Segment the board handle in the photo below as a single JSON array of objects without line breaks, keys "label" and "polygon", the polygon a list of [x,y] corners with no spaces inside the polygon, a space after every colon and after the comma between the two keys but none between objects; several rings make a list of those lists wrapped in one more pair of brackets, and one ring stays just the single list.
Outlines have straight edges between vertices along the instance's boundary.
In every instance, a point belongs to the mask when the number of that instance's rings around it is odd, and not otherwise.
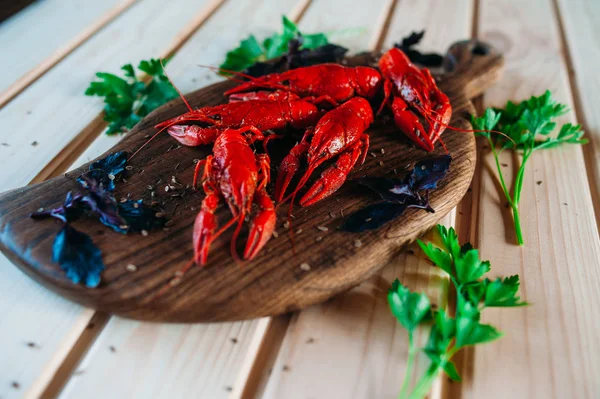
[{"label": "board handle", "polygon": [[471,39],[454,43],[448,50],[443,62],[444,76],[445,83],[444,87],[446,91],[463,91],[467,99],[471,99],[480,95],[494,84],[500,77],[503,69],[504,59],[501,53],[488,43],[480,41],[476,39]]}]

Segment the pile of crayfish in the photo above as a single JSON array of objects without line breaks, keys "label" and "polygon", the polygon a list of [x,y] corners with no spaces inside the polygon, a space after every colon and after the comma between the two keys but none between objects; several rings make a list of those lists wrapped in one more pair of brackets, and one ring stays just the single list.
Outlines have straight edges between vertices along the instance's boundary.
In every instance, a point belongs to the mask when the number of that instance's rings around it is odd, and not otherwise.
[{"label": "pile of crayfish", "polygon": [[[321,64],[250,79],[224,93],[230,103],[194,109],[183,99],[189,111],[155,126],[160,132],[166,129],[169,135],[185,146],[213,145],[213,154],[196,164],[193,187],[200,181],[206,195],[196,218],[193,231],[194,263],[206,265],[210,244],[229,227],[236,226],[231,242],[232,255],[238,259],[235,243],[244,221],[250,217],[254,203],[259,209],[250,220],[249,234],[243,255],[244,259],[253,259],[272,236],[276,222],[275,205],[267,191],[270,178],[270,160],[266,148],[268,141],[281,136],[277,132],[286,127],[303,130],[303,137],[283,159],[279,167],[274,192],[276,202],[294,201],[297,193],[303,188],[315,170],[327,161],[335,160],[299,199],[300,206],[309,206],[329,196],[340,188],[357,162],[364,163],[369,145],[368,127],[374,122],[374,113],[370,103],[379,94],[384,96],[377,114],[385,107],[391,108],[396,126],[422,149],[432,152],[435,143],[448,125],[452,111],[448,97],[440,91],[429,70],[416,67],[400,49],[392,48],[379,59],[379,69],[364,66],[348,67],[338,64]],[[228,205],[234,217],[219,229],[214,213],[222,200]],[[288,193],[292,179],[299,171],[304,161],[307,166],[295,188]],[[266,153],[256,154],[251,145],[258,141],[262,142]],[[428,131],[420,121],[420,117],[427,121]]]}]

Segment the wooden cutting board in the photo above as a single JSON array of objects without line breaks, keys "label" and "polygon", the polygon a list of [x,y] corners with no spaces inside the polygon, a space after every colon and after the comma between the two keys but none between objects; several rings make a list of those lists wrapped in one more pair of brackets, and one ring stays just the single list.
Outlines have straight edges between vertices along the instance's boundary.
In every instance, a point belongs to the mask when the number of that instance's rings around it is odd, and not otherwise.
[{"label": "wooden cutting board", "polygon": [[[89,165],[48,181],[7,192],[0,196],[0,248],[24,272],[48,288],[85,306],[135,319],[174,322],[201,322],[248,319],[297,310],[325,300],[360,283],[386,264],[407,244],[413,241],[456,206],[469,187],[476,161],[474,134],[447,130],[443,138],[453,159],[449,172],[430,197],[435,213],[410,209],[400,218],[379,230],[356,234],[338,231],[344,216],[378,200],[377,196],[358,187],[351,179],[364,176],[393,176],[395,170],[400,176],[408,166],[433,155],[416,148],[388,121],[375,123],[369,130],[371,145],[366,163],[352,172],[347,183],[334,195],[309,208],[295,207],[293,223],[295,247],[293,251],[288,232],[283,226],[287,218],[288,205],[278,208],[277,238],[272,238],[254,261],[237,264],[229,253],[230,232],[223,234],[212,246],[208,264],[205,268],[194,267],[175,285],[166,290],[175,275],[192,257],[192,226],[204,194],[200,191],[187,190],[182,197],[173,197],[163,188],[174,177],[185,184],[191,182],[195,159],[202,159],[210,153],[210,147],[177,148],[175,141],[166,134],[160,136],[134,158],[130,164],[134,168],[124,174],[126,180],[116,186],[116,199],[127,196],[150,202],[150,184],[171,223],[169,227],[143,236],[139,234],[121,235],[88,218],[81,218],[71,225],[89,235],[101,250],[106,267],[99,287],[90,289],[70,282],[59,267],[51,261],[52,243],[62,224],[53,220],[34,221],[28,215],[42,206],[47,209],[61,205],[67,191],[80,189],[75,180]],[[440,87],[450,98],[454,109],[451,126],[469,129],[468,117],[475,111],[469,99],[480,94],[499,78],[503,62],[502,56],[485,44],[467,41],[454,44],[448,52],[445,68],[448,72],[439,77]],[[154,132],[153,125],[186,111],[181,101],[177,100],[156,110],[135,127],[110,152],[123,151],[134,152]],[[225,101],[222,93],[233,84],[225,82],[207,87],[186,96],[193,107],[218,104]],[[349,60],[352,64],[372,62],[377,57],[366,54]],[[223,224],[230,216],[228,209],[222,206],[217,214]],[[244,247],[245,235],[244,231],[239,240],[238,250]],[[136,265],[136,272],[129,271],[127,265]],[[277,165],[280,158],[274,157],[273,164]],[[435,154],[442,154],[439,144]]]}]

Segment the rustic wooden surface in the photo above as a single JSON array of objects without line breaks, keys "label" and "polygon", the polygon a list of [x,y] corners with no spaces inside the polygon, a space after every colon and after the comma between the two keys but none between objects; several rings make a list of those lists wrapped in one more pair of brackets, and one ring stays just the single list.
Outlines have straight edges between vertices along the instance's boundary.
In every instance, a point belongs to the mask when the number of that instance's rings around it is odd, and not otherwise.
[{"label": "rustic wooden surface", "polygon": [[[370,152],[376,154],[349,175],[349,182],[333,196],[313,207],[296,210],[292,228],[296,232],[293,245],[282,225],[287,216],[288,206],[278,207],[278,230],[280,237],[272,240],[256,259],[241,265],[234,260],[229,251],[230,234],[225,234],[213,243],[207,267],[191,269],[179,283],[165,291],[176,274],[192,258],[191,230],[203,193],[184,190],[175,197],[162,189],[174,175],[180,182],[190,182],[195,165],[193,159],[204,159],[211,151],[209,147],[174,149],[173,139],[164,133],[137,155],[129,164],[134,169],[122,176],[127,180],[118,183],[115,195],[118,199],[127,195],[151,202],[150,191],[156,191],[156,199],[173,224],[168,228],[145,237],[135,234],[123,236],[102,229],[86,220],[73,222],[74,227],[88,234],[102,251],[106,267],[100,287],[93,289],[71,283],[57,265],[51,262],[53,237],[60,226],[52,220],[41,222],[29,218],[31,211],[41,207],[48,209],[60,205],[66,192],[78,190],[76,178],[87,169],[87,165],[43,183],[14,190],[0,198],[0,223],[3,233],[0,245],[6,254],[27,273],[46,286],[76,301],[101,311],[144,320],[179,322],[238,320],[275,315],[304,308],[324,300],[363,281],[391,259],[405,245],[413,241],[457,205],[469,186],[475,165],[475,145],[473,135],[450,131],[443,138],[453,159],[448,175],[431,194],[430,202],[436,213],[410,209],[399,219],[379,230],[357,234],[342,232],[338,228],[343,222],[342,209],[346,216],[369,204],[380,201],[376,195],[369,195],[351,182],[358,176],[393,176],[396,169],[401,176],[406,168],[418,161],[444,152],[440,145],[435,153],[428,154],[400,137],[393,123],[376,123],[368,131],[371,141]],[[470,128],[465,118],[475,111],[466,98],[481,93],[499,77],[503,57],[490,49],[487,55],[478,55],[474,50],[484,45],[474,42],[462,42],[451,47],[450,72],[441,77],[441,89],[450,97],[453,108],[452,126]],[[141,122],[109,152],[125,151],[131,154],[155,132],[154,124],[185,112],[186,108],[180,100],[159,108]],[[236,83],[222,82],[186,95],[193,108],[224,102],[223,92]],[[272,151],[273,165],[283,157],[278,156],[296,142],[294,137],[287,146],[283,145]],[[378,56],[348,60],[350,64],[367,64]],[[217,213],[218,220],[225,221],[230,217],[226,206]],[[132,273],[125,268],[129,264],[136,265],[138,272]],[[302,263],[310,265],[310,272],[299,268]],[[361,247],[354,245],[355,239],[361,241]]]},{"label": "rustic wooden surface", "polygon": [[[522,274],[525,299],[535,304],[517,316],[511,309],[488,315],[506,334],[499,342],[460,353],[460,385],[440,379],[429,397],[599,397],[600,387],[597,382],[599,333],[597,304],[600,284],[597,223],[598,183],[598,125],[594,105],[599,85],[594,62],[600,53],[597,24],[600,3],[588,0],[538,0],[527,2],[500,0],[378,0],[354,5],[345,0],[226,1],[215,0],[202,3],[137,1],[106,22],[119,3],[85,4],[92,15],[91,7],[107,7],[85,21],[76,17],[74,8],[58,9],[68,3],[48,0],[34,4],[0,25],[0,42],[13,51],[0,80],[3,87],[13,86],[17,94],[0,109],[0,151],[1,176],[0,191],[57,176],[100,155],[122,137],[102,135],[101,101],[80,95],[97,70],[118,71],[119,65],[178,51],[168,69],[185,93],[215,81],[214,75],[197,67],[197,63],[217,65],[226,51],[251,32],[261,39],[280,27],[279,14],[285,13],[307,31],[326,30],[354,52],[389,46],[411,31],[425,29],[424,50],[443,51],[451,41],[478,35],[506,54],[508,72],[486,99],[487,104],[500,104],[509,99],[518,100],[551,88],[562,101],[571,104],[575,112],[566,116],[583,124],[592,143],[582,148],[562,148],[543,155],[527,177],[522,199],[528,210],[525,248],[514,247],[508,213],[498,207],[493,174],[479,161],[472,186],[462,203],[442,223],[455,224],[463,238],[482,246],[482,256],[492,260],[493,275]],[[291,392],[290,397],[329,398],[339,396],[387,398],[398,394],[406,353],[406,336],[387,312],[383,286],[397,276],[413,288],[443,299],[444,283],[416,250],[414,255],[404,253],[361,286],[307,311],[248,322],[226,323],[203,328],[141,323],[99,313],[64,300],[31,280],[0,255],[0,328],[0,372],[0,397],[164,397],[272,397]],[[41,71],[35,80],[22,88],[15,80],[31,69]],[[527,191],[528,183],[541,180],[542,184]],[[60,52],[74,44],[68,56]],[[104,28],[88,33],[96,25]],[[36,32],[34,41],[26,35]]]}]

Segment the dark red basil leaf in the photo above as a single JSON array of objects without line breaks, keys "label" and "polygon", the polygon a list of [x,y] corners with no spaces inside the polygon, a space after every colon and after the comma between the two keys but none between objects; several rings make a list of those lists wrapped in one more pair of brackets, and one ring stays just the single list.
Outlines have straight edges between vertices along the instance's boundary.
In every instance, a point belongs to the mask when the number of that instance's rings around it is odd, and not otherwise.
[{"label": "dark red basil leaf", "polygon": [[403,204],[408,200],[415,197],[415,193],[414,192],[406,181],[407,179],[377,178],[370,178],[368,177],[359,179],[358,183],[367,187],[379,194],[382,199],[388,202]]},{"label": "dark red basil leaf", "polygon": [[423,53],[413,48],[416,45],[421,41],[424,36],[425,32],[424,30],[420,32],[411,32],[411,34],[401,40],[401,42],[394,44],[394,47],[398,48],[404,52],[412,62],[425,67],[441,67],[443,63],[443,56],[437,53]]},{"label": "dark red basil leaf", "polygon": [[97,186],[110,191],[115,189],[114,181],[125,168],[127,164],[127,152],[118,152],[109,155],[106,157],[90,164],[88,171],[78,177],[78,181],[82,186],[91,190],[95,190]]},{"label": "dark red basil leaf", "polygon": [[163,227],[167,220],[154,209],[143,204],[142,200],[135,201],[130,200],[118,204],[118,210],[119,214],[124,220],[129,227],[129,231],[139,232],[143,230],[149,231],[155,229]]},{"label": "dark red basil leaf", "polygon": [[449,168],[452,159],[451,156],[447,154],[429,158],[416,164],[412,172],[409,184],[414,191],[435,189],[437,186],[437,182],[445,176]]},{"label": "dark red basil leaf", "polygon": [[354,213],[347,217],[344,223],[341,227],[341,230],[349,232],[362,232],[379,228],[390,221],[400,216],[406,208],[406,205],[394,203],[382,202],[380,203],[370,205]]},{"label": "dark red basil leaf", "polygon": [[77,194],[73,196],[72,192],[68,192],[65,198],[63,205],[53,209],[38,211],[31,214],[31,217],[35,219],[42,219],[50,217],[55,218],[62,221],[66,223],[75,219],[79,215],[81,210],[80,207],[82,196],[81,194]]},{"label": "dark red basil leaf", "polygon": [[114,198],[109,192],[98,188],[93,191],[91,190],[82,198],[82,202],[89,207],[89,209],[99,217],[100,222],[109,227],[113,228],[114,231],[121,233],[127,233],[127,224],[123,218],[119,214],[116,200]]},{"label": "dark red basil leaf", "polygon": [[102,258],[101,252],[88,235],[78,231],[66,223],[57,235],[53,244],[53,261],[59,264],[61,268],[72,282],[76,284],[81,282],[90,287],[95,287],[99,285],[100,281],[100,275],[105,267]]},{"label": "dark red basil leaf", "polygon": [[301,43],[301,38],[293,39],[288,42],[288,52],[283,55],[279,60],[266,62],[257,62],[246,70],[245,74],[254,77],[259,77],[267,74],[282,72],[296,68],[331,62],[337,63],[341,62],[348,50],[347,48],[330,43],[314,49],[300,49]]}]

